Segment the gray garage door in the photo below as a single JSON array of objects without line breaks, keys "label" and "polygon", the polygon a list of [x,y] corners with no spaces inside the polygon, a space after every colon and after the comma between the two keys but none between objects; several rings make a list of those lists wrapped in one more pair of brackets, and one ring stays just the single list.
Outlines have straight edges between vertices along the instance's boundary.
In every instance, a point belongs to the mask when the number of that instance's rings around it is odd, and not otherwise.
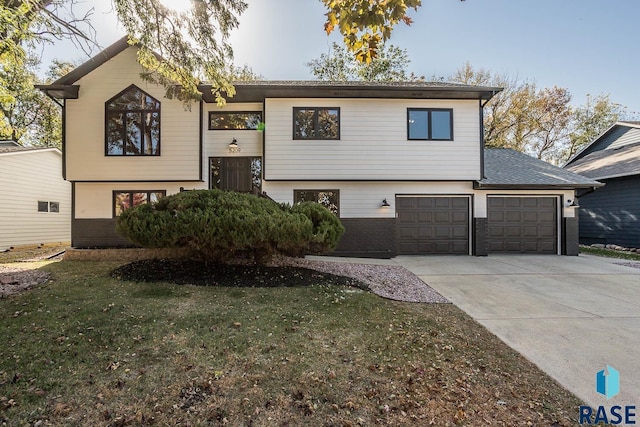
[{"label": "gray garage door", "polygon": [[487,197],[488,207],[489,253],[509,252],[518,253],[536,253],[557,254],[557,199],[553,197]]},{"label": "gray garage door", "polygon": [[396,197],[398,237],[398,254],[469,254],[469,198],[465,197]]}]

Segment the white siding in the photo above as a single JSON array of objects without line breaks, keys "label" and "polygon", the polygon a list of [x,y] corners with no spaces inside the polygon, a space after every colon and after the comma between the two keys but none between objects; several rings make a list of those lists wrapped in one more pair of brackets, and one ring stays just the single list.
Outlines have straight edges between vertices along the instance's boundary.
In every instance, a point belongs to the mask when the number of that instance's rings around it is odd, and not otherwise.
[{"label": "white siding", "polygon": [[[393,218],[395,214],[395,195],[470,195],[472,199],[473,213],[473,218],[487,218],[487,207],[486,196],[494,195],[535,196],[559,196],[561,200],[574,199],[574,190],[474,190],[471,182],[346,182],[326,181],[308,182],[304,181],[294,182],[263,182],[263,189],[270,197],[279,202],[288,203],[293,203],[293,190],[340,190],[340,218]],[[575,217],[575,208],[563,207],[563,217]],[[387,208],[380,207],[384,198],[391,206]]]},{"label": "white siding", "polygon": [[[129,48],[85,76],[76,83],[80,85],[79,100],[66,100],[66,141],[67,179],[71,181],[102,180],[199,180],[199,104],[192,104],[190,112],[180,100],[171,100],[164,98],[165,91],[163,87],[146,83],[139,76],[141,68],[136,61],[136,48]],[[132,84],[134,84],[157,99],[161,102],[161,156],[105,156],[105,102]]]},{"label": "white siding", "polygon": [[[258,111],[262,112],[262,103],[229,103],[222,108],[212,104],[205,104],[204,119],[204,148],[203,165],[205,173],[205,181],[209,186],[209,157],[262,157],[263,132],[255,130],[208,130],[208,119],[209,111],[222,111],[226,112],[235,111]],[[229,153],[228,146],[232,141],[235,137],[238,145],[241,150],[239,153]]]},{"label": "white siding", "polygon": [[[408,180],[471,180],[480,179],[480,139],[479,108],[477,100],[407,100],[385,99],[268,99],[265,104],[265,151],[266,179],[279,180],[321,179]],[[293,140],[293,107],[340,107],[340,140]],[[419,141],[407,139],[407,108],[453,108],[454,141]]]},{"label": "white siding", "polygon": [[96,219],[100,218],[104,219],[113,217],[113,191],[166,191],[166,196],[180,192],[180,186],[187,190],[206,188],[206,183],[181,182],[156,182],[152,183],[128,182],[110,183],[76,183],[75,192],[76,199],[75,206],[75,217],[78,219]]},{"label": "white siding", "polygon": [[[351,182],[319,181],[317,182],[263,182],[263,189],[270,197],[279,202],[288,203],[293,203],[293,190],[340,190],[340,218],[395,218],[395,195],[469,195],[473,194],[472,184],[468,182],[422,182]],[[391,207],[381,207],[382,202],[386,198]]]},{"label": "white siding", "polygon": [[[71,207],[71,195],[70,184],[62,179],[61,155],[55,150],[48,150],[27,151],[15,153],[0,154],[0,225],[0,250],[13,246],[70,241]],[[38,212],[38,201],[59,202],[59,213]]]}]

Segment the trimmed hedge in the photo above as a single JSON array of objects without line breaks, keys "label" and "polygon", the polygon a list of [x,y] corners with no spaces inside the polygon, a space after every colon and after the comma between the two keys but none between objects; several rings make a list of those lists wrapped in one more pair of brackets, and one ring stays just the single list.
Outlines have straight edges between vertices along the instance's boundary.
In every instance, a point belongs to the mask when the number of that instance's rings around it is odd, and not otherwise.
[{"label": "trimmed hedge", "polygon": [[116,221],[116,231],[135,244],[146,248],[187,248],[194,257],[219,262],[223,262],[240,255],[252,257],[258,263],[264,262],[277,253],[293,256],[301,256],[309,252],[319,253],[334,249],[344,231],[339,219],[324,207],[316,203],[305,203],[291,207],[276,203],[271,200],[252,195],[218,190],[194,190],[161,198],[155,205],[146,204],[125,210]]}]

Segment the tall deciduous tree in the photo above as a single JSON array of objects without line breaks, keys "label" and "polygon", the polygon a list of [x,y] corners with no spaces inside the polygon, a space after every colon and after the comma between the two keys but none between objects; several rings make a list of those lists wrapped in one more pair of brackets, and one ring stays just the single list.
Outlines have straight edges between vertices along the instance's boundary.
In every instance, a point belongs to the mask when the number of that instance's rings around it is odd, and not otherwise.
[{"label": "tall deciduous tree", "polygon": [[602,94],[594,97],[587,95],[587,100],[585,104],[576,108],[573,113],[574,129],[570,136],[570,143],[566,151],[565,160],[567,160],[584,146],[592,141],[627,113],[627,109],[621,105],[611,102],[609,95]]},{"label": "tall deciduous tree", "polygon": [[[60,107],[33,86],[40,82],[35,71],[39,61],[32,56],[26,58],[20,63],[13,61],[0,66],[0,139],[9,139],[24,145],[61,147],[61,126]],[[55,62],[48,74],[52,78],[57,78],[62,70],[68,70],[72,68],[71,64],[60,62]]]},{"label": "tall deciduous tree", "polygon": [[424,76],[418,77],[407,71],[410,60],[406,51],[398,47],[391,45],[381,47],[379,54],[368,63],[358,61],[345,48],[334,42],[329,53],[323,54],[318,58],[312,60],[306,64],[317,79],[327,81],[407,81],[424,80]]},{"label": "tall deciduous tree", "polygon": [[328,10],[325,28],[328,35],[336,29],[342,34],[344,42],[348,49],[354,53],[357,60],[361,62],[369,63],[377,56],[381,47],[390,37],[393,28],[401,22],[411,26],[412,20],[408,14],[409,9],[417,10],[421,6],[422,0],[322,0]]},{"label": "tall deciduous tree", "polygon": [[522,81],[504,74],[496,74],[484,69],[475,69],[468,63],[463,66],[451,77],[452,81],[469,84],[504,87],[503,91],[496,95],[485,108],[484,117],[484,135],[487,146],[512,148],[557,164],[563,163],[581,146],[591,141],[615,122],[626,110],[622,107],[612,103],[607,95],[600,95],[593,100],[589,98],[585,106],[571,107],[571,95],[567,89],[556,87],[539,89],[535,83]]},{"label": "tall deciduous tree", "polygon": [[[210,84],[219,104],[235,93],[226,69],[232,57],[232,50],[228,40],[231,30],[238,26],[238,16],[248,7],[244,0],[192,0],[188,11],[182,12],[166,7],[161,0],[112,0],[120,22],[127,32],[130,42],[139,44],[138,61],[147,71],[142,77],[165,86],[168,95],[187,101],[201,98],[197,85],[205,79]],[[91,27],[87,30],[83,25],[89,23],[89,16],[76,17],[71,7],[80,0],[4,0],[0,5],[0,61],[9,56],[19,61],[24,55],[25,43],[38,43],[66,36],[72,37],[82,46],[92,46]],[[330,34],[336,27],[343,34],[345,42],[360,61],[369,62],[377,55],[378,47],[389,37],[394,26],[401,22],[411,24],[407,9],[418,9],[422,0],[322,0],[327,8],[325,30]]]}]

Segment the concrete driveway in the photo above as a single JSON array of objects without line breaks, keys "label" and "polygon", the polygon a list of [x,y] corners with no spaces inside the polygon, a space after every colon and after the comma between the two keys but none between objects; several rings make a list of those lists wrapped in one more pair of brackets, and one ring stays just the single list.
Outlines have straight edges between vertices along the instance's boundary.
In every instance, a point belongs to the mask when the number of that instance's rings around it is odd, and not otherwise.
[{"label": "concrete driveway", "polygon": [[[408,269],[512,347],[530,360],[589,405],[640,405],[640,268],[618,265],[626,261],[584,255],[578,256],[493,255],[486,257],[442,256],[401,256],[392,260]],[[595,374],[608,365],[620,372],[620,394],[608,400],[595,391]]]}]

